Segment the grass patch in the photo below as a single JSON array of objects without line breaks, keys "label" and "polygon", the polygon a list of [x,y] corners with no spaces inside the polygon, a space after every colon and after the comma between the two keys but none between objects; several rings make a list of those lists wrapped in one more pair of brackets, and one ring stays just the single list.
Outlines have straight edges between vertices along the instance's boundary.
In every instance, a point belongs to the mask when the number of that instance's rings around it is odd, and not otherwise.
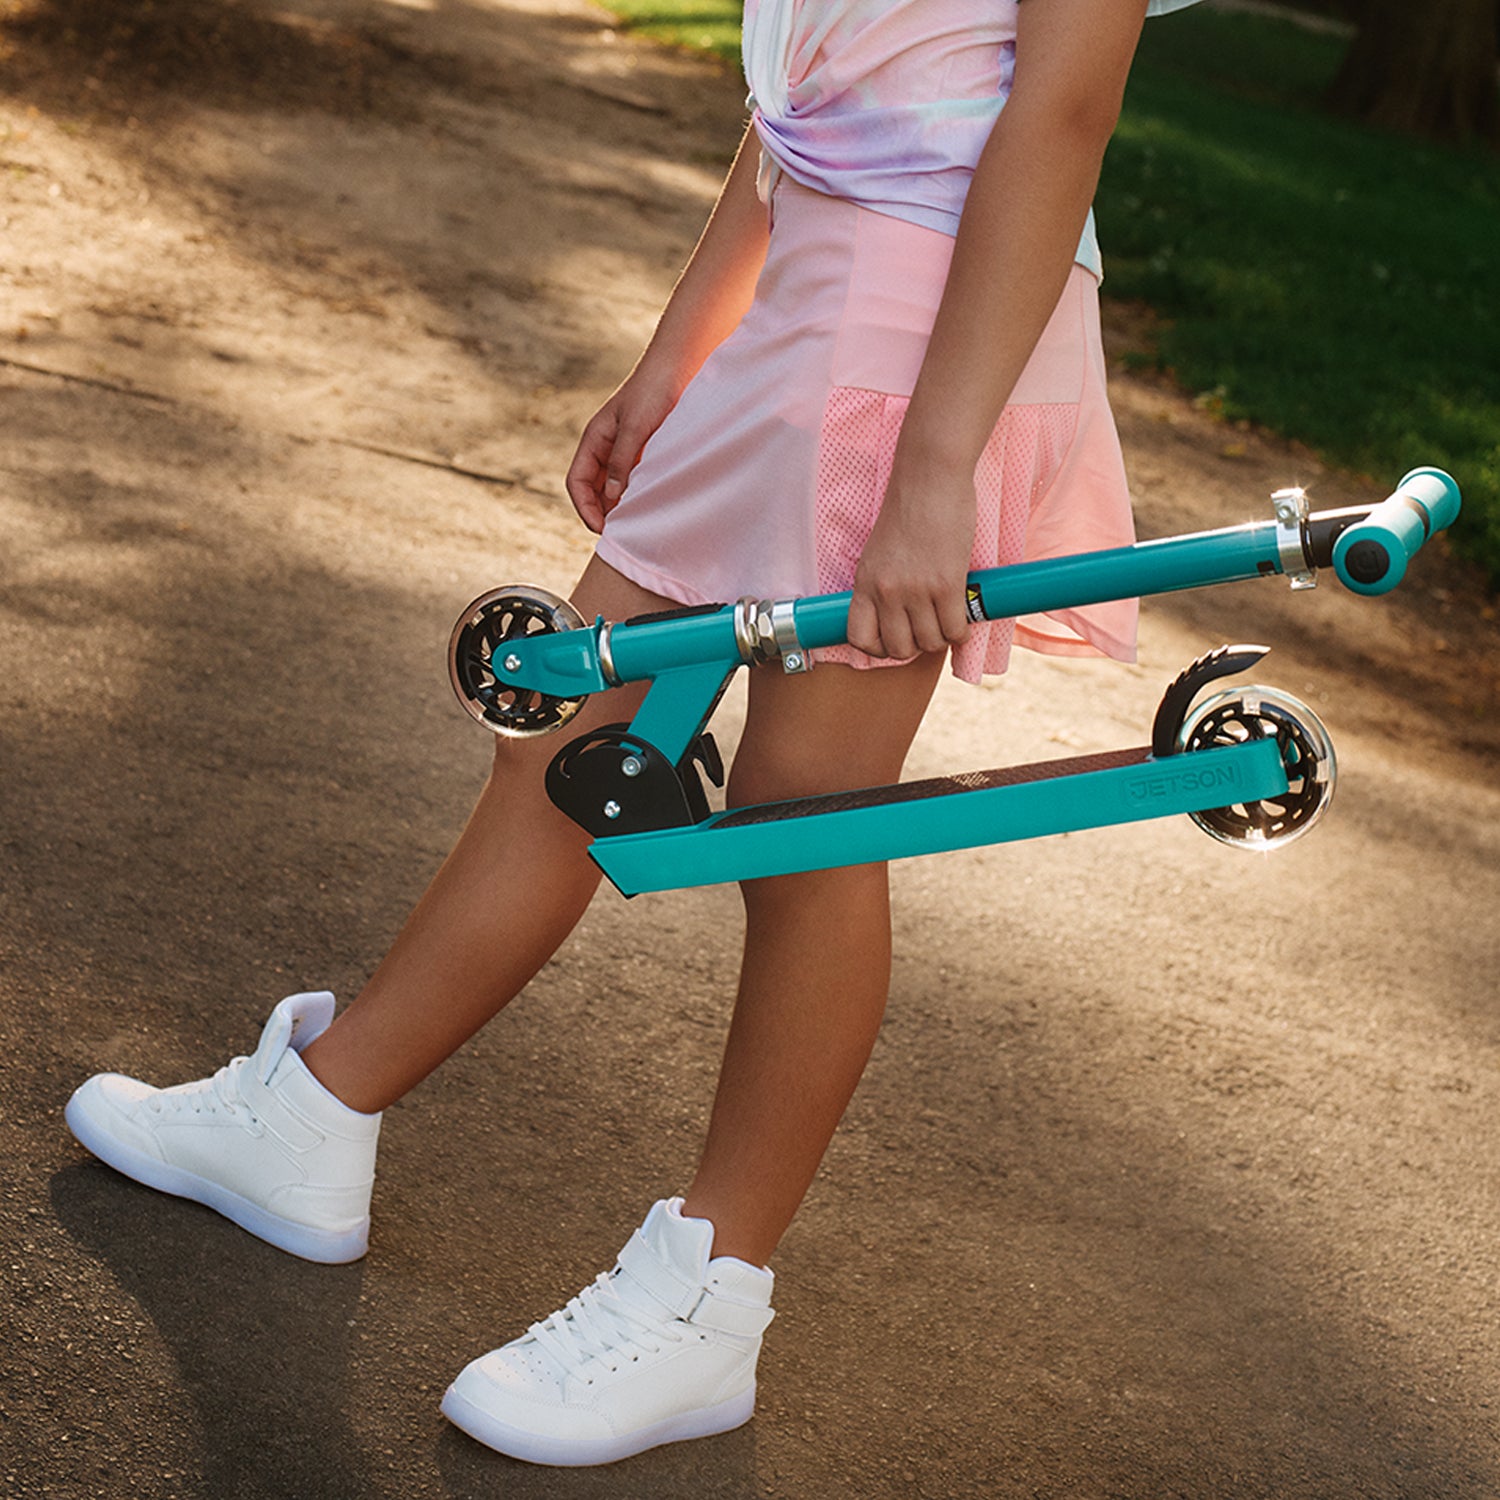
[{"label": "grass patch", "polygon": [[621,18],[631,30],[666,44],[709,52],[739,66],[742,7],[740,0],[608,0],[608,9]]},{"label": "grass patch", "polygon": [[[1500,584],[1500,198],[1500,157],[1482,150],[1444,148],[1356,126],[1324,114],[1319,102],[1347,43],[1271,18],[1195,10],[1147,25],[1097,203],[1110,295],[1149,303],[1163,318],[1155,361],[1232,418],[1246,418],[1309,444],[1333,462],[1392,482],[1413,465],[1434,463],[1452,471],[1464,490],[1465,507],[1453,540]],[[738,59],[740,7],[736,0],[609,0],[612,9],[645,34]]]},{"label": "grass patch", "polygon": [[1318,101],[1341,60],[1344,43],[1276,20],[1237,14],[1193,12],[1147,26],[1098,199],[1110,292],[1147,302],[1164,317],[1157,360],[1190,389],[1210,393],[1228,416],[1250,419],[1310,444],[1332,461],[1392,482],[1413,465],[1434,463],[1452,471],[1464,490],[1465,508],[1453,540],[1500,582],[1500,158],[1483,150],[1448,149],[1361,128],[1321,113]]}]

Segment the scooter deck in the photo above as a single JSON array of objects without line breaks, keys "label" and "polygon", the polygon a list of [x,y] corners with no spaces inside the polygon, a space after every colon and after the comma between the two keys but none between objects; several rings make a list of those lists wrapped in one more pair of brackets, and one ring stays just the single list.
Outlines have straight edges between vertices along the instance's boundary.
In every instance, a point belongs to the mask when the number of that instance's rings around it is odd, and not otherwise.
[{"label": "scooter deck", "polygon": [[1160,760],[1143,747],[733,809],[688,826],[596,839],[588,852],[624,895],[811,871],[1013,841],[1281,797],[1289,790],[1287,771],[1274,739],[1265,739]]}]

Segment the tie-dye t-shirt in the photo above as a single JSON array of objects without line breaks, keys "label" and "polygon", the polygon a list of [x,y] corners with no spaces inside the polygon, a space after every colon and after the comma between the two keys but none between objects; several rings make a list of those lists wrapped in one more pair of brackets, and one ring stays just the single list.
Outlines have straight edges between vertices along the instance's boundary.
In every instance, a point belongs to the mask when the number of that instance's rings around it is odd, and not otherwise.
[{"label": "tie-dye t-shirt", "polygon": [[[954,234],[974,167],[1010,91],[1015,59],[1018,0],[753,0],[746,0],[743,57],[766,167],[764,188],[780,170],[808,187],[910,222]],[[1076,258],[1099,276],[1100,258],[1091,215]],[[1150,15],[1182,8],[1196,0],[1151,0]]]}]

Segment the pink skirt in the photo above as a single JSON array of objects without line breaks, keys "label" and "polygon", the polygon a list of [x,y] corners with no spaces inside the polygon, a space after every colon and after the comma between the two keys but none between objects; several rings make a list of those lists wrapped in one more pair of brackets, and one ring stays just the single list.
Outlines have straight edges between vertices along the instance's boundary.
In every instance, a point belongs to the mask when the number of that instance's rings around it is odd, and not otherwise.
[{"label": "pink skirt", "polygon": [[[601,560],[649,590],[685,604],[733,601],[747,595],[773,599],[846,591],[882,500],[901,424],[945,282],[953,241],[947,235],[857,207],[783,180],[776,193],[770,247],[751,307],[737,329],[714,351],[647,446],[596,547]],[[1096,281],[1077,265],[976,469],[977,523],[972,569],[1132,544],[1134,531],[1121,451],[1107,400]],[[952,671],[970,682],[1007,670],[1012,643],[1047,653],[1135,659],[1136,604],[1128,601],[978,625],[952,656]],[[818,651],[816,657],[869,667],[882,664],[846,646]]]}]

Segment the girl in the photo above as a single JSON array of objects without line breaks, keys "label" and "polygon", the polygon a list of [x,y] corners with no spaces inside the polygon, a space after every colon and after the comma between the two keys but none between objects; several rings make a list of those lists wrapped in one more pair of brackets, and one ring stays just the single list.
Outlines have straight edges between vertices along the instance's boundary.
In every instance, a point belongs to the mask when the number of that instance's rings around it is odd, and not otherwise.
[{"label": "girl", "polygon": [[[709,223],[636,368],[587,425],[566,480],[575,509],[600,542],[572,598],[584,616],[616,619],[682,604],[853,589],[848,642],[807,675],[752,672],[748,716],[726,796],[735,806],[895,781],[947,654],[963,678],[1004,670],[1013,638],[1043,651],[1132,655],[1134,610],[1118,605],[972,628],[963,601],[968,569],[1131,541],[1124,471],[1103,391],[1090,202],[1144,16],[1181,0],[750,0],[744,53],[756,111]],[[521,1458],[560,1465],[610,1461],[666,1441],[729,1430],[750,1418],[761,1335],[772,1317],[769,1259],[801,1200],[862,1071],[880,1023],[890,974],[886,867],[875,865],[747,882],[743,972],[704,1150],[685,1196],[656,1203],[608,1273],[519,1338],[467,1365],[444,1396],[443,1411],[484,1444]],[[115,1074],[89,1079],[68,1104],[68,1123],[83,1145],[131,1177],[210,1205],[269,1242],[312,1260],[349,1261],[365,1252],[379,1115],[523,989],[577,923],[599,880],[581,833],[542,794],[550,741],[500,740],[493,772],[459,841],[363,993],[335,1020],[329,993],[292,995],[275,1008],[255,1052],[196,1082],[161,1091]],[[639,686],[590,699],[573,730],[629,717]],[[521,859],[531,875],[526,928],[498,928]]]}]

